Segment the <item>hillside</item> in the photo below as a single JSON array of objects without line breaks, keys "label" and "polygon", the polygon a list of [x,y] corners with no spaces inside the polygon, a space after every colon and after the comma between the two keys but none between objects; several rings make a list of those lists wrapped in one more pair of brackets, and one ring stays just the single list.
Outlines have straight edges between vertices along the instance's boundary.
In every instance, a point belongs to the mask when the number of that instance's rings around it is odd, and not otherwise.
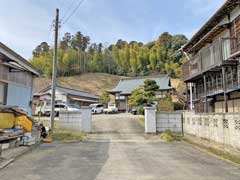
[{"label": "hillside", "polygon": [[[102,73],[86,73],[78,76],[62,77],[58,78],[58,82],[57,80],[58,85],[63,87],[75,89],[92,93],[97,95],[101,95],[101,93],[107,90],[109,90],[115,87],[118,83],[120,79],[125,78],[122,76],[113,75]],[[41,78],[36,78],[34,81],[34,92],[36,93],[43,89],[47,87],[51,84],[51,79],[46,77],[39,77]],[[173,87],[181,94],[182,94],[184,87],[183,82],[179,79],[171,79],[172,87]]]},{"label": "hillside", "polygon": [[[86,73],[78,76],[62,77],[58,78],[58,82],[57,80],[58,85],[63,87],[75,89],[88,92],[99,95],[106,90],[108,90],[114,88],[122,77],[123,76],[119,76],[101,73]],[[34,81],[34,91],[35,93],[47,87],[51,84],[51,79],[46,77],[39,77],[41,78],[36,78]]]}]

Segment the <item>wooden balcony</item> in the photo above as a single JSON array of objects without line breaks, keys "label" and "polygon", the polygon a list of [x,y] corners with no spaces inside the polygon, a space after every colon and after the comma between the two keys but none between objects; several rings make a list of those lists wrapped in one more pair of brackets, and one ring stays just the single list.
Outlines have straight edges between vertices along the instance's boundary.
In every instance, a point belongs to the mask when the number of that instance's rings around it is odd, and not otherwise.
[{"label": "wooden balcony", "polygon": [[184,80],[187,80],[191,78],[196,76],[201,73],[201,63],[200,54],[197,54],[197,55],[193,57],[193,58],[182,65],[183,76]]},{"label": "wooden balcony", "polygon": [[218,68],[223,64],[230,63],[234,63],[234,59],[238,52],[240,56],[240,49],[239,42],[237,38],[222,38],[220,39],[215,41],[211,44],[201,50],[194,56],[182,66],[183,74],[184,81],[190,81],[194,78],[203,73],[210,70],[213,70],[218,67]]},{"label": "wooden balcony", "polygon": [[[214,74],[212,73],[206,75],[206,92],[205,92],[204,83],[203,79],[202,81],[200,80],[194,83],[194,87],[193,100],[196,101],[207,96],[208,97],[213,97],[219,94],[223,94],[224,92],[223,80],[221,72],[218,72]],[[226,86],[226,92],[230,92],[236,89],[239,89],[240,85],[240,78],[237,67],[230,67],[226,70],[225,75],[226,73],[226,82],[225,80]]]}]

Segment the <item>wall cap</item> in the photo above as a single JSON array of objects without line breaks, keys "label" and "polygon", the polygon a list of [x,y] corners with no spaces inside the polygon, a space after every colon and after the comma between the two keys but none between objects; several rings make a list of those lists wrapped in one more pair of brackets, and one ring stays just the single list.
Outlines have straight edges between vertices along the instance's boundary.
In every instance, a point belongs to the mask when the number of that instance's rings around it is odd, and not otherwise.
[{"label": "wall cap", "polygon": [[144,107],[145,110],[156,110],[156,108],[154,107]]}]

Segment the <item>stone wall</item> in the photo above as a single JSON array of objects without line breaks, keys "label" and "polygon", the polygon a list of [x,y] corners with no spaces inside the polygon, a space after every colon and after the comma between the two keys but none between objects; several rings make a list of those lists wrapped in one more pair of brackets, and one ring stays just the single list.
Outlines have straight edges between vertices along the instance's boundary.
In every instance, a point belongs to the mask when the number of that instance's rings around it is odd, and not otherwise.
[{"label": "stone wall", "polygon": [[183,115],[183,123],[184,133],[194,135],[198,137],[213,141],[219,143],[223,144],[227,146],[231,146],[235,148],[240,149],[240,114],[230,114],[218,113],[210,114],[212,113],[206,114],[196,114],[193,112],[184,112]]}]

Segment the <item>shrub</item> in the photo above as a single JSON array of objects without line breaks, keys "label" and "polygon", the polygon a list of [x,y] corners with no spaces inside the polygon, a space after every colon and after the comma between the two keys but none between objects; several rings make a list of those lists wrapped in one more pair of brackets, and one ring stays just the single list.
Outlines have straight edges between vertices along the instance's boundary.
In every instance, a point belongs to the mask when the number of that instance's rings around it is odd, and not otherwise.
[{"label": "shrub", "polygon": [[137,109],[137,114],[142,115],[144,114],[144,107],[142,106],[138,106]]},{"label": "shrub", "polygon": [[160,111],[169,112],[174,110],[174,106],[172,102],[170,100],[166,99],[162,99],[158,100],[157,110]]},{"label": "shrub", "polygon": [[178,141],[181,140],[180,136],[173,132],[169,130],[166,130],[165,132],[160,135],[160,138],[168,142]]},{"label": "shrub", "polygon": [[176,102],[172,105],[174,105],[174,109],[175,111],[179,110],[183,110],[184,109],[184,105],[183,104],[179,102]]}]

